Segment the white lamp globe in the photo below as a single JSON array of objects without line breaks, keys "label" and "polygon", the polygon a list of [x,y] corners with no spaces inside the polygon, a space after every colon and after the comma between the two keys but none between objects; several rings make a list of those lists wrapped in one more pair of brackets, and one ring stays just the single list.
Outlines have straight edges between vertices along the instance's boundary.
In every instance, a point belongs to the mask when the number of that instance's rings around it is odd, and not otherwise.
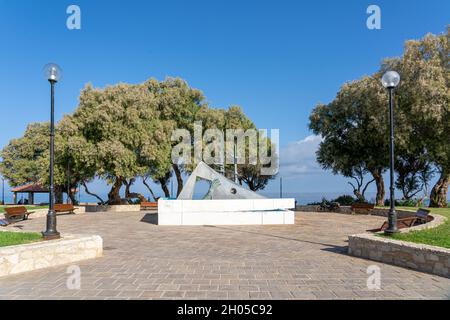
[{"label": "white lamp globe", "polygon": [[381,81],[383,86],[386,88],[393,88],[397,87],[400,81],[400,75],[395,71],[387,71],[383,76]]},{"label": "white lamp globe", "polygon": [[62,70],[58,65],[53,63],[48,63],[50,64],[46,64],[43,69],[44,74],[47,80],[55,82],[58,82],[62,77]]}]

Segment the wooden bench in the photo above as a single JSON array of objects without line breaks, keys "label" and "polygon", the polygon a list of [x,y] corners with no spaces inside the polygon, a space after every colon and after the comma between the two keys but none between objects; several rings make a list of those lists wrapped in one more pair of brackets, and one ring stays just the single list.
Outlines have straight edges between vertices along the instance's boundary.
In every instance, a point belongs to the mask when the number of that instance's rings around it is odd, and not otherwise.
[{"label": "wooden bench", "polygon": [[25,206],[17,206],[13,207],[6,207],[4,216],[8,221],[13,220],[17,220],[18,218],[23,220],[27,220],[29,215],[33,213],[34,212],[29,212]]},{"label": "wooden bench", "polygon": [[58,213],[68,213],[75,214],[75,210],[79,209],[73,206],[73,204],[55,204],[54,207],[55,212]]},{"label": "wooden bench", "polygon": [[[409,228],[420,224],[426,223],[432,220],[432,216],[429,216],[430,210],[424,209],[418,209],[414,216],[409,217],[405,218],[397,219],[397,229]],[[385,221],[380,228],[368,230],[366,231],[370,232],[378,232],[386,230],[388,227],[388,221]]]},{"label": "wooden bench", "polygon": [[141,202],[140,207],[141,210],[156,209],[158,208],[158,204],[157,202],[153,202],[143,201],[145,202]]},{"label": "wooden bench", "polygon": [[351,207],[352,212],[359,213],[357,212],[361,212],[365,213],[369,212],[369,211],[374,209],[374,204],[364,203],[353,203]]}]

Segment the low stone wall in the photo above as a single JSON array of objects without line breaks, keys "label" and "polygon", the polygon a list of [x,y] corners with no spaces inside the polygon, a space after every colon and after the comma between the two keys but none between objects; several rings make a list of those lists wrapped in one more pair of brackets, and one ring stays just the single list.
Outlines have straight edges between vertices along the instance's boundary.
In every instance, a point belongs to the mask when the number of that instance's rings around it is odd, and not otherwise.
[{"label": "low stone wall", "polygon": [[[368,214],[370,215],[386,217],[388,216],[389,210],[388,208],[373,208],[375,209],[371,209]],[[401,210],[396,209],[397,216],[399,219],[415,216],[415,211],[411,211]],[[410,208],[413,210],[417,210],[417,208]]]},{"label": "low stone wall", "polygon": [[[38,209],[34,210],[29,210],[34,212],[30,216],[30,218],[36,218],[43,217],[47,216],[48,212],[48,209]],[[81,214],[85,213],[85,207],[83,206],[76,206],[74,207],[78,209],[74,211],[76,215],[77,214]],[[57,215],[63,214],[67,214],[65,213],[58,213]]]},{"label": "low stone wall", "polygon": [[0,277],[39,269],[57,266],[94,258],[101,257],[103,250],[103,242],[100,236],[67,235],[62,238],[57,240],[45,241],[5,247],[0,247]]},{"label": "low stone wall", "polygon": [[[389,210],[388,208],[373,208],[375,209],[368,210],[363,213],[358,214],[367,214],[371,215],[387,217]],[[319,212],[320,205],[298,205],[295,210],[302,212]],[[404,218],[409,217],[415,215],[415,212],[411,211],[400,210],[396,210],[398,218]],[[351,210],[351,206],[342,206],[337,210],[333,213],[348,214],[357,214]],[[411,208],[414,209],[416,208]]]},{"label": "low stone wall", "polygon": [[298,205],[295,207],[295,211],[304,212],[318,212],[319,205]]},{"label": "low stone wall", "polygon": [[89,206],[85,206],[85,211],[88,212],[139,212],[140,210],[140,205],[87,205]]},{"label": "low stone wall", "polygon": [[[378,236],[377,234],[367,233],[349,236],[349,242],[348,253],[351,255],[381,262],[409,268],[450,278],[450,249],[427,245],[397,240]],[[401,229],[400,232],[404,233],[426,229],[433,228],[445,222],[446,218],[439,215],[433,214],[434,219],[429,223],[411,228]]]}]

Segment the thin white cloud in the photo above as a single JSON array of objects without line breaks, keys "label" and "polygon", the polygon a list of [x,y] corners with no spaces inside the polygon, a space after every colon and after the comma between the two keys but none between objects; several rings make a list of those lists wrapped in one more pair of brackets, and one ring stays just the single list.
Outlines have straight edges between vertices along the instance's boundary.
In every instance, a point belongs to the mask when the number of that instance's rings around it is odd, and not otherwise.
[{"label": "thin white cloud", "polygon": [[316,152],[322,139],[322,136],[310,135],[303,139],[289,144],[280,150],[280,172],[282,176],[288,178],[302,175],[323,172],[316,160]]}]

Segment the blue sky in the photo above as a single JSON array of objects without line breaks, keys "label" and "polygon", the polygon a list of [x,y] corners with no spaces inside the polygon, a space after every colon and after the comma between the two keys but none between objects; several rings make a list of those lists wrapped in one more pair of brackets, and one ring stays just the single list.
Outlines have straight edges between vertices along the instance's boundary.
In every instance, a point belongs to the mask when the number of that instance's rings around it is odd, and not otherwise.
[{"label": "blue sky", "polygon": [[[290,159],[298,159],[299,168],[282,169],[286,192],[350,192],[345,180],[317,169],[313,162],[314,147],[318,142],[311,138],[307,126],[309,113],[318,102],[330,102],[343,83],[376,71],[382,58],[401,55],[404,40],[423,37],[427,32],[441,33],[450,22],[450,2],[445,0],[349,1],[146,1],[124,1],[0,0],[0,108],[1,114],[0,147],[6,145],[10,139],[21,135],[29,122],[48,120],[48,85],[41,73],[43,65],[50,61],[60,64],[64,71],[64,78],[58,85],[56,118],[60,119],[64,113],[71,113],[76,107],[80,90],[88,81],[99,87],[120,82],[137,83],[152,77],[162,79],[168,76],[179,76],[188,81],[191,86],[201,89],[213,107],[226,107],[233,104],[242,106],[246,114],[261,128],[280,128],[281,148],[288,151]],[[71,3],[81,7],[81,30],[67,30],[66,25],[66,9]],[[367,8],[371,3],[381,7],[382,30],[369,30],[366,26]],[[272,183],[267,190],[278,191],[278,183]],[[93,188],[105,190],[99,182]]]}]

